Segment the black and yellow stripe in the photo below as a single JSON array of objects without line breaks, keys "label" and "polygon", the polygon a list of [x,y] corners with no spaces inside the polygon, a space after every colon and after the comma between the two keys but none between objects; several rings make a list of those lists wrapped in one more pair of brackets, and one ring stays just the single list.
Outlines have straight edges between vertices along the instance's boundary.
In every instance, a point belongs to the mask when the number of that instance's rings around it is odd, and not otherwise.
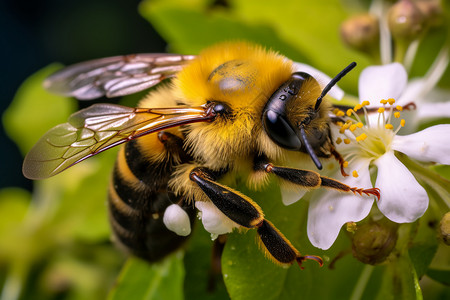
[{"label": "black and yellow stripe", "polygon": [[[167,183],[173,170],[174,162],[171,161],[172,155],[167,156],[167,160],[155,161],[149,160],[142,152],[138,141],[134,140],[127,143],[119,152],[108,193],[110,219],[115,241],[133,254],[149,261],[157,261],[181,246],[187,237],[180,236],[166,228],[163,222],[163,215],[166,208],[173,203],[181,203],[180,199],[175,199],[168,189]],[[191,206],[186,205],[182,208],[190,215],[191,226],[195,218],[195,209]],[[171,151],[183,151],[180,147]]]}]

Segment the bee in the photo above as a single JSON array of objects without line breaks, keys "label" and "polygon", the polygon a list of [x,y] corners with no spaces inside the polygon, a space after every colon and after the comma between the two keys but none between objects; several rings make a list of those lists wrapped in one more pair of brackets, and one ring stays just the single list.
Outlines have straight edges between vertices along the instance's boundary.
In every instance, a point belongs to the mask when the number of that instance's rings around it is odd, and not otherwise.
[{"label": "bee", "polygon": [[158,261],[182,245],[188,237],[168,228],[163,220],[167,208],[175,204],[188,215],[189,223],[193,224],[196,213],[193,202],[209,202],[240,228],[255,229],[263,252],[275,263],[281,265],[299,264],[308,259],[317,261],[322,266],[322,259],[314,255],[302,255],[280,231],[264,215],[263,211],[256,201],[241,193],[232,186],[233,179],[240,178],[251,188],[261,190],[271,177],[277,177],[281,182],[307,190],[323,187],[344,192],[380,196],[378,189],[350,187],[334,179],[322,176],[316,171],[285,167],[286,157],[293,153],[303,153],[318,169],[322,168],[321,159],[335,157],[343,166],[343,160],[334,147],[330,126],[330,105],[325,96],[336,83],[357,64],[352,63],[345,68],[324,87],[309,73],[296,71],[293,62],[280,54],[246,42],[229,42],[212,46],[196,56],[167,54],[141,54],[106,58],[79,63],[52,74],[43,84],[50,91],[86,100],[97,98],[101,96],[114,97],[135,93],[161,83],[165,78],[171,78],[167,84],[163,83],[141,100],[137,109],[113,104],[96,104],[72,114],[67,122],[51,129],[38,141],[24,159],[23,174],[30,179],[43,179],[54,175],[100,152],[122,144],[113,172],[108,191],[110,221],[115,241],[132,254],[150,261]]}]

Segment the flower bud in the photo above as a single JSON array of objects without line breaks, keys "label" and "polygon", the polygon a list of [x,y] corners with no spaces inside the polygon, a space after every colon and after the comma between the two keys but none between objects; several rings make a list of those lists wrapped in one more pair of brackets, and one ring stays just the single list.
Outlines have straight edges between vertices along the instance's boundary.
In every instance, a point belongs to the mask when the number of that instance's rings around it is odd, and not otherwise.
[{"label": "flower bud", "polygon": [[441,24],[443,20],[443,11],[441,3],[439,0],[419,0],[415,2],[415,3],[424,16],[425,20],[426,23],[431,26],[437,26]]},{"label": "flower bud", "polygon": [[450,245],[450,212],[447,212],[443,217],[439,225],[439,236],[442,241],[447,245]]},{"label": "flower bud", "polygon": [[166,208],[163,219],[165,226],[170,230],[181,236],[188,236],[191,232],[190,220],[188,214],[180,206],[176,204],[172,204]]},{"label": "flower bud", "polygon": [[367,52],[372,52],[373,49],[378,49],[379,37],[380,33],[379,30],[379,23],[377,17],[369,14],[361,14],[353,17],[343,22],[341,25],[340,31],[342,40],[350,47],[356,50]]},{"label": "flower bud", "polygon": [[392,36],[396,39],[411,41],[419,37],[423,31],[425,27],[425,18],[423,14],[416,4],[410,0],[401,0],[391,7],[388,12],[388,23]]},{"label": "flower bud", "polygon": [[395,247],[397,239],[397,224],[387,221],[380,221],[378,222],[371,222],[361,225],[353,236],[352,247],[353,256],[364,263],[373,265],[381,263],[385,260]]}]

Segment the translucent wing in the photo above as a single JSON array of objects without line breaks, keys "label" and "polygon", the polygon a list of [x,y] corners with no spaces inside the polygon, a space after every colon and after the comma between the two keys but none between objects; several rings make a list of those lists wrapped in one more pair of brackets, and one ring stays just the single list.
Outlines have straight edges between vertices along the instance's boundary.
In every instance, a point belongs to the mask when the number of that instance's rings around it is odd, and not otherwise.
[{"label": "translucent wing", "polygon": [[117,145],[150,133],[185,124],[208,121],[214,119],[214,112],[206,106],[194,107],[159,108],[155,109],[137,108],[131,108],[119,105],[109,104],[96,104],[71,115],[67,123],[61,124],[51,129],[38,141],[24,159],[23,172],[26,177],[32,179],[42,179],[52,176],[85,159]]},{"label": "translucent wing", "polygon": [[56,93],[75,97],[81,100],[89,100],[103,96],[114,97],[135,93],[153,86],[159,83],[166,78],[172,77],[181,70],[186,63],[195,58],[196,56],[171,54],[137,54],[133,55],[119,56],[98,59],[84,62],[69,66],[55,73],[47,78],[44,83],[44,87],[50,91]]}]

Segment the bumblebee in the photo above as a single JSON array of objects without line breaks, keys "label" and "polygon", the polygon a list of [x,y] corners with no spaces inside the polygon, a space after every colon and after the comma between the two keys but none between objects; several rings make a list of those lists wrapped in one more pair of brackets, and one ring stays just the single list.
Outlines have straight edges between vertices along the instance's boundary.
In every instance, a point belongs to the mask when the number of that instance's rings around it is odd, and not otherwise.
[{"label": "bumblebee", "polygon": [[311,75],[305,72],[296,72],[292,61],[277,53],[246,42],[216,44],[195,56],[167,54],[143,54],[113,57],[90,61],[70,66],[52,75],[43,84],[50,91],[86,100],[102,96],[113,97],[135,93],[158,84],[166,78],[171,78],[170,82],[161,85],[140,101],[137,109],[113,104],[95,104],[71,115],[68,122],[57,126],[47,132],[24,158],[23,174],[30,179],[43,179],[54,175],[98,153],[124,143],[119,152],[110,183],[108,200],[111,226],[116,242],[133,254],[149,261],[159,260],[182,245],[188,236],[168,228],[163,220],[166,210],[175,204],[187,214],[192,225],[196,214],[193,202],[210,202],[238,227],[257,230],[259,241],[265,254],[274,262],[281,265],[300,264],[309,258],[322,264],[321,258],[313,255],[302,255],[280,231],[267,219],[258,203],[233,188],[233,179],[240,178],[252,189],[262,189],[272,175],[282,182],[308,191],[323,187],[345,192],[379,196],[379,189],[351,187],[311,170],[304,170],[282,166],[291,153],[304,153],[321,170],[321,159],[335,157],[343,167],[343,159],[335,149],[330,130],[330,106],[325,96],[336,83],[357,64],[350,64],[324,87]]}]

